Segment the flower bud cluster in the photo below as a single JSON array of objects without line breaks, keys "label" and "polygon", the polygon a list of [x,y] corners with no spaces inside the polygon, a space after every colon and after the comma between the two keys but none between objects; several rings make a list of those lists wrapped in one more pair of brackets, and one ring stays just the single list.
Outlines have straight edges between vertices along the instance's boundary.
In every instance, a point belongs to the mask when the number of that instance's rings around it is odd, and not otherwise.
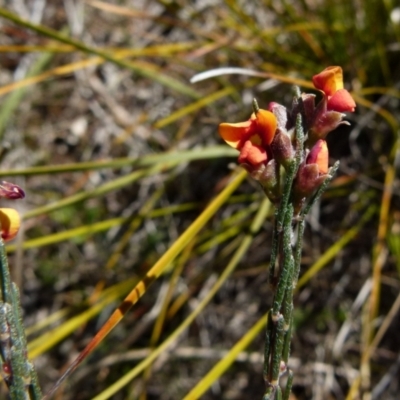
[{"label": "flower bud cluster", "polygon": [[256,107],[254,112],[248,121],[237,123],[222,123],[219,127],[219,134],[227,144],[235,148],[240,152],[238,161],[251,175],[255,179],[259,181],[265,192],[272,202],[279,203],[282,193],[282,175],[287,172],[296,159],[299,146],[296,136],[296,121],[299,114],[301,115],[303,128],[306,133],[303,144],[301,157],[294,183],[292,193],[294,204],[299,208],[310,195],[323,183],[329,171],[328,164],[329,157],[327,145],[325,139],[327,134],[342,124],[346,124],[344,112],[354,112],[356,105],[349,92],[343,88],[343,75],[341,67],[335,66],[326,69],[313,77],[313,84],[322,94],[322,100],[315,106],[315,94],[304,93],[295,99],[290,110],[276,102],[270,103],[267,110]]}]

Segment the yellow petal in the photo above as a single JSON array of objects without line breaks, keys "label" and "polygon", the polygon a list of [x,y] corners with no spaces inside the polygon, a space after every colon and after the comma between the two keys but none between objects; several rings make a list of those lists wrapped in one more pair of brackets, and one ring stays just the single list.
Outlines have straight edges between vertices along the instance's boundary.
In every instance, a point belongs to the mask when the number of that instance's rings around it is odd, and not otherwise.
[{"label": "yellow petal", "polygon": [[323,91],[327,96],[331,96],[337,91],[343,88],[343,72],[341,67],[337,66],[332,66],[326,68],[320,73],[316,75],[312,78],[314,86],[318,89]]},{"label": "yellow petal", "polygon": [[258,129],[258,132],[264,144],[268,145],[272,142],[275,135],[276,130],[277,126],[277,120],[275,116],[272,112],[266,110],[260,109],[257,113],[256,117]]},{"label": "yellow petal", "polygon": [[17,235],[21,222],[20,216],[16,210],[11,208],[0,208],[0,218],[1,232],[1,236],[4,241],[8,241],[13,239]]},{"label": "yellow petal", "polygon": [[241,142],[247,139],[249,129],[252,124],[252,119],[247,121],[238,123],[221,123],[219,126],[219,133],[222,138],[226,143],[232,147],[237,148]]}]

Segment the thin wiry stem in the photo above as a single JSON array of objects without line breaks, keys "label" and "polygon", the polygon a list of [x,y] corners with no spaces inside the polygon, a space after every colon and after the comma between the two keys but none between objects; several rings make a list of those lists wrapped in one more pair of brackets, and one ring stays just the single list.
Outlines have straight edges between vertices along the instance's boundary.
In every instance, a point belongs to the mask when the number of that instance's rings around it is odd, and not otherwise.
[{"label": "thin wiry stem", "polygon": [[3,377],[8,387],[11,400],[19,400],[23,399],[38,400],[42,397],[35,369],[27,357],[27,345],[25,333],[23,325],[18,287],[11,281],[7,257],[3,240],[0,237],[0,285],[1,289],[0,300],[0,368],[3,372]]}]

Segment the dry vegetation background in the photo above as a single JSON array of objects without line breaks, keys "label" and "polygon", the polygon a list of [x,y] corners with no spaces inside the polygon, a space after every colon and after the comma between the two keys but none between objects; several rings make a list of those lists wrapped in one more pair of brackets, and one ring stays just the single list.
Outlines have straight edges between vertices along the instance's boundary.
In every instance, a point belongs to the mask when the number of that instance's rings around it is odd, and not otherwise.
[{"label": "dry vegetation background", "polygon": [[[347,116],[352,125],[329,134],[330,158],[342,160],[338,178],[312,213],[305,236],[302,283],[295,297],[296,312],[291,365],[295,375],[292,399],[398,399],[400,388],[400,310],[400,228],[398,162],[400,55],[400,9],[394,0],[298,0],[294,1],[186,0],[109,1],[6,0],[0,3],[4,10],[38,25],[39,29],[28,28],[0,13],[0,121],[2,177],[23,187],[28,195],[18,206],[24,218],[23,232],[9,248],[13,277],[20,285],[30,348],[44,392],[50,388],[137,281],[164,253],[227,183],[236,154],[220,144],[216,126],[223,121],[236,122],[249,118],[253,96],[263,108],[271,101],[291,104],[291,84],[279,82],[284,78],[307,79],[329,65],[341,65],[358,104],[356,114]],[[246,179],[120,323],[62,387],[56,399],[102,399],[182,399],[269,309],[270,294],[267,279],[272,211],[234,271],[191,325],[143,372],[109,395],[103,392],[141,362],[197,308],[242,242],[264,196],[254,183]],[[261,399],[263,392],[262,367],[263,329],[220,378],[216,374],[202,399]],[[188,80],[196,73],[222,66],[242,67],[275,74],[275,80],[228,75],[191,85]],[[77,41],[71,44],[50,32],[39,32],[41,25]]]}]

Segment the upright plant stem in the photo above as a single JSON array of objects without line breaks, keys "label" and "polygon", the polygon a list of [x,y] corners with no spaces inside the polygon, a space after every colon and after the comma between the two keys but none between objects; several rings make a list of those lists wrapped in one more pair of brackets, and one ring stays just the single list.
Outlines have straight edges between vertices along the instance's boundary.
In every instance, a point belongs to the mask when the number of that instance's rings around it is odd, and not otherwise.
[{"label": "upright plant stem", "polygon": [[3,372],[3,377],[9,389],[11,400],[40,400],[42,396],[35,369],[28,359],[27,345],[25,333],[23,325],[18,287],[11,281],[7,257],[3,240],[0,237],[0,285],[1,289],[0,298],[0,367]]},{"label": "upright plant stem", "polygon": [[[305,218],[314,203],[318,200],[329,184],[338,168],[338,162],[330,169],[325,179],[316,192],[303,207],[298,216],[294,218],[293,191],[293,184],[301,162],[304,160],[304,144],[305,138],[300,113],[296,120],[296,155],[286,171],[286,177],[281,200],[275,214],[275,223],[272,244],[270,268],[270,282],[274,293],[271,310],[267,324],[264,355],[264,377],[266,384],[266,389],[263,400],[270,400],[289,399],[293,378],[293,374],[287,365],[290,354],[290,347],[293,324],[293,290],[297,283],[300,270],[303,238],[305,227]],[[286,388],[282,391],[279,382],[281,375],[288,373]],[[294,227],[297,222],[297,241],[292,247],[292,239],[294,235]]]}]

